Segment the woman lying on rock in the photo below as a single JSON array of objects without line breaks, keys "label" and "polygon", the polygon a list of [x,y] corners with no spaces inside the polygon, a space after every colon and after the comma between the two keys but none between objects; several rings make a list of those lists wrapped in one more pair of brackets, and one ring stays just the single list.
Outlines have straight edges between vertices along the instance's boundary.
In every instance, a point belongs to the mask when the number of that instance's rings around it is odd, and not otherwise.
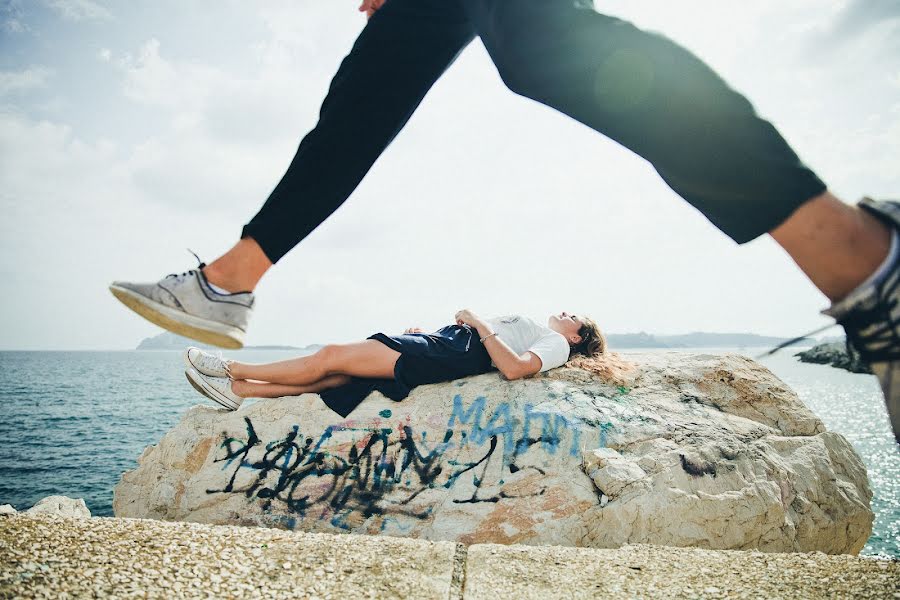
[{"label": "woman lying on rock", "polygon": [[401,335],[393,336],[377,333],[358,343],[326,345],[313,355],[265,364],[248,364],[222,358],[192,347],[184,351],[187,378],[198,391],[230,410],[236,410],[246,397],[267,398],[318,393],[329,407],[342,416],[347,416],[371,391],[376,390],[396,401],[403,400],[415,386],[457,379],[498,369],[509,381],[564,365],[572,354],[596,356],[606,353],[606,340],[593,320],[564,312],[549,317],[546,327],[518,314],[484,320],[466,309],[455,313],[456,324],[443,327],[432,333],[424,333],[420,328],[409,328]]}]

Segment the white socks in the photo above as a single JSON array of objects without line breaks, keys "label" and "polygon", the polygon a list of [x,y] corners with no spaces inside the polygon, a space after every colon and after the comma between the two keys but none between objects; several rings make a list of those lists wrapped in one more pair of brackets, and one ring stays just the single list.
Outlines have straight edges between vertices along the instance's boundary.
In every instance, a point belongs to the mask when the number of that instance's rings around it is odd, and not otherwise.
[{"label": "white socks", "polygon": [[213,284],[207,280],[207,283],[210,288],[217,293],[221,295],[231,295],[231,292],[227,291],[220,287]]}]

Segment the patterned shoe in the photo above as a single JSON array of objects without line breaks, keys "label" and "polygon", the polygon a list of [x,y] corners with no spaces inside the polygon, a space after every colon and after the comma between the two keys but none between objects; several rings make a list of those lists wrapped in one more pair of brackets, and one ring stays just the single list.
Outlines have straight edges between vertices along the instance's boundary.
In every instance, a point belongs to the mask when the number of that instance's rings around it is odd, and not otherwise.
[{"label": "patterned shoe", "polygon": [[247,326],[255,299],[252,292],[221,294],[212,289],[201,270],[205,265],[198,257],[199,267],[180,274],[170,274],[156,283],[134,283],[122,281],[113,282],[109,287],[114,296],[132,310],[151,322],[174,333],[205,343],[231,349],[237,349],[243,347]]},{"label": "patterned shoe", "polygon": [[[848,354],[855,350],[870,367],[878,379],[884,394],[887,409],[896,440],[900,444],[900,259],[890,267],[888,274],[881,281],[838,302],[821,313],[832,317],[844,327],[847,337]],[[865,197],[858,205],[894,229],[900,230],[900,202],[890,201],[875,201]]]},{"label": "patterned shoe", "polygon": [[187,368],[192,368],[206,376],[223,378],[224,377],[231,378],[230,373],[229,365],[232,361],[226,360],[222,357],[220,352],[218,356],[195,347],[188,347],[183,353],[183,359]]},{"label": "patterned shoe", "polygon": [[237,410],[240,406],[244,399],[233,392],[232,387],[232,380],[228,378],[210,377],[201,374],[193,368],[189,368],[185,370],[185,374],[190,384],[199,392],[229,410]]}]

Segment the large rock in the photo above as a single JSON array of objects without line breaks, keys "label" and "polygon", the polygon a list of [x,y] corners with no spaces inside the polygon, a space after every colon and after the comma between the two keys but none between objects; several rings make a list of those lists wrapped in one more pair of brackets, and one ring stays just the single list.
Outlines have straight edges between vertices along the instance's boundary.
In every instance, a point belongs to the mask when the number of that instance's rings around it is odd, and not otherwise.
[{"label": "large rock", "polygon": [[255,402],[234,413],[197,405],[159,443],[144,450],[137,469],[124,474],[114,493],[115,516],[283,527],[308,531],[343,531],[475,543],[487,542],[606,547],[643,543],[723,549],[857,553],[870,535],[873,517],[865,468],[847,440],[825,427],[788,387],[762,366],[741,356],[687,355],[673,353],[629,356],[639,366],[613,380],[582,368],[560,368],[533,378],[508,383],[493,373],[419,388],[400,404],[373,393],[348,419],[340,420],[313,395]]}]

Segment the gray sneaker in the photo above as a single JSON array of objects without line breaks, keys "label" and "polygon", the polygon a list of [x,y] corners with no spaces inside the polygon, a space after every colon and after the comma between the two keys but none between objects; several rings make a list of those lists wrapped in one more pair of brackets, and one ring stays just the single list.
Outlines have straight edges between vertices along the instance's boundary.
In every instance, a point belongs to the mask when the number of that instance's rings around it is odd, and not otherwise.
[{"label": "gray sneaker", "polygon": [[108,287],[114,296],[132,310],[151,322],[174,333],[202,342],[229,349],[238,349],[244,346],[245,333],[255,299],[252,292],[221,294],[211,289],[201,269],[206,265],[201,261],[198,268],[179,274],[171,274],[155,283],[138,283],[115,281]]},{"label": "gray sneaker", "polygon": [[[844,327],[847,337],[848,353],[857,352],[870,367],[878,379],[884,394],[887,409],[896,440],[900,444],[900,261],[896,261],[885,278],[873,285],[836,303],[821,313],[832,317]],[[858,205],[891,227],[900,231],[900,201],[876,201],[865,197]]]}]

